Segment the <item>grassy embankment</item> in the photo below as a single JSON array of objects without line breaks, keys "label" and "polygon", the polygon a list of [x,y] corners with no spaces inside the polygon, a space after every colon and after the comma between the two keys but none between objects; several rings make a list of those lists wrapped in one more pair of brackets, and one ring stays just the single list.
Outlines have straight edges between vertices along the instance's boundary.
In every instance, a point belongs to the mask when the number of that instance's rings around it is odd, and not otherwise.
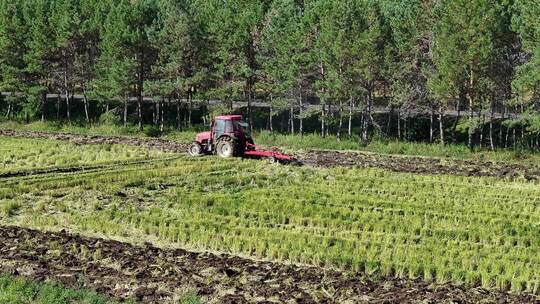
[{"label": "grassy embankment", "polygon": [[[442,146],[438,144],[434,144],[376,139],[366,144],[361,143],[357,138],[344,138],[338,141],[334,136],[323,138],[315,134],[307,134],[302,137],[298,135],[272,134],[266,131],[254,133],[255,141],[259,145],[276,146],[291,150],[321,149],[338,150],[355,150],[375,153],[444,158],[465,159],[484,161],[500,161],[518,163],[540,163],[540,154],[533,153],[528,151],[498,150],[499,151],[479,150],[471,151],[464,145],[451,145]],[[14,122],[0,122],[0,129],[7,129],[29,131],[62,132],[67,133],[95,135],[148,137],[147,133],[138,131],[136,126],[125,127],[116,125],[104,124],[95,124],[88,127],[69,124],[61,124],[50,122],[43,123],[35,122],[27,125]],[[194,129],[182,131],[168,130],[162,136],[162,138],[184,142],[189,142],[193,140],[196,133],[205,128],[199,127]]]},{"label": "grassy embankment", "polygon": [[[325,169],[288,167],[240,159],[225,160],[214,157],[193,159],[182,155],[175,159],[142,164],[114,165],[102,170],[3,179],[0,185],[0,199],[4,211],[0,213],[0,223],[43,229],[65,229],[87,235],[100,235],[132,242],[150,241],[157,245],[181,247],[196,250],[223,251],[239,255],[359,271],[372,276],[393,276],[439,282],[450,282],[537,294],[540,289],[540,240],[537,235],[540,218],[540,188],[538,182],[510,181],[491,178],[475,178],[456,176],[431,176],[389,172],[376,169]],[[10,143],[11,150],[18,151],[39,148],[21,139]],[[5,209],[11,204],[18,207]],[[9,171],[11,164],[4,165]]]}]

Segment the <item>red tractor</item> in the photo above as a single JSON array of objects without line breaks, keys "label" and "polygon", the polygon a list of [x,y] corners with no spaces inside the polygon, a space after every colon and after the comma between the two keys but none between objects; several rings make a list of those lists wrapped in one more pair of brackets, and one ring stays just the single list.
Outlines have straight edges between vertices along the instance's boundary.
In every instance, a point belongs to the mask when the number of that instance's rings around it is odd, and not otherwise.
[{"label": "red tractor", "polygon": [[196,135],[195,142],[189,147],[188,152],[190,155],[195,157],[207,154],[216,154],[224,158],[237,157],[262,158],[268,158],[271,162],[290,163],[299,163],[296,159],[288,155],[273,151],[259,150],[257,149],[249,132],[249,125],[243,119],[241,115],[217,116],[212,123],[210,131],[200,133]]}]

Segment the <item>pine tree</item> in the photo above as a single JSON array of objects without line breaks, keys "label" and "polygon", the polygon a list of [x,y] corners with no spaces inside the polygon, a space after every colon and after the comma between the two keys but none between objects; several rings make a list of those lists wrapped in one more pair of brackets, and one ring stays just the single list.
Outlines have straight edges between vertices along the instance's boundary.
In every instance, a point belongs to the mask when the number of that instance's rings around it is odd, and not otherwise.
[{"label": "pine tree", "polygon": [[521,100],[529,104],[540,102],[540,20],[538,17],[540,13],[540,2],[531,0],[518,0],[515,4],[515,13],[512,20],[513,28],[520,36],[524,49],[530,58],[526,63],[519,67],[517,76],[513,84],[517,94]]},{"label": "pine tree", "polygon": [[158,52],[158,59],[152,70],[153,80],[146,83],[148,92],[159,99],[170,99],[175,98],[177,102],[177,127],[180,127],[180,98],[186,97],[188,103],[188,113],[187,124],[191,126],[192,120],[193,101],[195,93],[203,90],[208,85],[209,73],[208,67],[210,55],[209,51],[210,47],[205,32],[205,25],[200,19],[196,5],[191,1],[180,2],[176,1],[165,0],[160,3],[159,9],[160,13],[155,24],[150,36],[150,40],[153,46]]},{"label": "pine tree", "polygon": [[52,10],[51,1],[43,0],[33,0],[35,1],[24,2],[23,12],[26,24],[28,24],[29,35],[26,43],[28,50],[25,55],[27,80],[27,113],[37,114],[41,109],[42,119],[44,119],[44,114],[46,98],[46,94],[51,91],[54,86],[55,71],[51,68],[54,64],[56,59],[55,44],[56,40],[53,29],[54,27],[49,20],[50,15]]},{"label": "pine tree", "polygon": [[255,97],[255,90],[259,65],[257,61],[257,46],[259,42],[262,23],[269,6],[268,1],[255,1],[237,0],[225,2],[214,0],[205,5],[208,14],[210,35],[214,36],[217,49],[214,68],[219,79],[218,88],[215,92],[217,96],[230,102],[230,108],[232,112],[232,102],[235,97],[240,97],[247,101],[248,115],[251,131],[253,127],[253,117],[252,104]]},{"label": "pine tree", "polygon": [[0,92],[12,92],[11,96],[5,97],[5,101],[7,102],[6,117],[10,118],[14,113],[17,101],[21,98],[14,93],[18,92],[22,92],[26,91],[26,79],[25,75],[26,65],[24,58],[27,51],[27,47],[26,43],[28,32],[22,12],[22,2],[15,0],[0,1]]},{"label": "pine tree", "polygon": [[498,29],[496,21],[500,13],[500,6],[487,0],[447,0],[439,3],[435,8],[435,17],[433,59],[437,68],[430,78],[430,87],[437,98],[444,100],[457,99],[461,89],[467,95],[469,115],[468,126],[468,145],[472,150],[473,144],[473,137],[478,127],[478,121],[474,117],[474,111],[481,108],[492,81],[489,76],[490,63],[494,56],[495,36]]},{"label": "pine tree", "polygon": [[269,100],[270,105],[268,125],[269,129],[273,131],[272,117],[281,110],[289,109],[290,113],[289,124],[289,131],[294,132],[294,110],[297,105],[299,111],[298,115],[299,121],[299,133],[303,135],[303,101],[305,92],[306,72],[305,58],[306,52],[303,47],[303,29],[301,21],[303,8],[293,0],[278,0],[273,2],[264,22],[265,25],[261,32],[261,40],[256,60],[262,64],[258,75],[259,81],[257,87],[263,91]]}]

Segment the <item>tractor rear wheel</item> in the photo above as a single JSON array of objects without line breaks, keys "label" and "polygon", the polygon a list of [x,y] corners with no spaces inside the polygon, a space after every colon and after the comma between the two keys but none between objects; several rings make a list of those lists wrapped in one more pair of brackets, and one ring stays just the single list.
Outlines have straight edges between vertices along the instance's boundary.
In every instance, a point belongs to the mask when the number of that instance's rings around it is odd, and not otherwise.
[{"label": "tractor rear wheel", "polygon": [[225,138],[220,139],[217,144],[216,147],[216,151],[219,156],[225,158],[227,158],[239,156],[239,150],[238,146],[232,138],[228,137],[223,137]]},{"label": "tractor rear wheel", "polygon": [[202,146],[197,142],[195,142],[191,144],[188,150],[189,155],[195,157],[201,156],[203,154],[202,151]]}]

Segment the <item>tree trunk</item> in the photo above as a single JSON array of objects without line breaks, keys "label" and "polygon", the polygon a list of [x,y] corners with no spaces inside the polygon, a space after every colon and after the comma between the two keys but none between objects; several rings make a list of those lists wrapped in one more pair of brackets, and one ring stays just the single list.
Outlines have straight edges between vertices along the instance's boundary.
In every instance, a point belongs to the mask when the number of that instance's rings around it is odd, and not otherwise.
[{"label": "tree trunk", "polygon": [[513,129],[513,146],[514,150],[516,149],[517,145],[516,130],[515,126]]},{"label": "tree trunk", "polygon": [[9,119],[10,119],[12,108],[12,102],[8,102],[8,108],[6,114],[6,118]]},{"label": "tree trunk", "polygon": [[368,141],[369,134],[369,130],[372,123],[372,118],[371,114],[372,108],[372,93],[370,89],[368,90],[367,99],[367,106],[365,111],[364,112],[364,116],[365,116],[363,120],[364,124],[362,136],[362,140],[364,141]]},{"label": "tree trunk", "polygon": [[398,109],[397,114],[398,117],[397,122],[398,135],[398,139],[400,140],[402,139],[401,124],[401,109]]},{"label": "tree trunk", "polygon": [[404,131],[403,129],[404,133],[404,139],[407,140],[408,140],[409,136],[408,138],[408,118],[407,115],[404,119],[404,127],[403,125]]},{"label": "tree trunk", "polygon": [[504,146],[507,150],[508,146],[509,138],[510,128],[508,127],[506,127],[506,133]]},{"label": "tree trunk", "polygon": [[303,137],[304,130],[303,123],[303,95],[302,88],[300,85],[299,94],[299,132],[302,139]]},{"label": "tree trunk", "polygon": [[[522,142],[524,141],[525,137],[525,126],[523,122],[521,122],[521,138]],[[523,117],[524,113],[524,106],[525,105],[521,104],[521,114]]]},{"label": "tree trunk", "polygon": [[[480,140],[480,149],[484,148],[483,147],[484,137],[485,115],[486,114],[481,114],[481,122],[480,137],[479,142]],[[480,120],[480,117],[479,118]]]},{"label": "tree trunk", "polygon": [[160,110],[159,114],[160,126],[160,132],[163,133],[164,131],[164,108],[163,99],[161,99],[160,102]]},{"label": "tree trunk", "polygon": [[269,111],[268,124],[270,133],[273,133],[273,94],[270,94],[270,102]]},{"label": "tree trunk", "polygon": [[47,96],[47,92],[45,91],[41,93],[41,122],[45,122],[45,114],[46,106]]},{"label": "tree trunk", "polygon": [[89,115],[89,111],[88,102],[86,91],[87,90],[83,89],[83,99],[85,115],[85,119],[87,124],[90,123]]},{"label": "tree trunk", "polygon": [[388,116],[387,124],[386,128],[386,132],[387,136],[390,136],[391,132],[391,127],[393,114],[394,108],[391,104],[390,109]]},{"label": "tree trunk", "polygon": [[429,142],[432,143],[433,143],[434,135],[434,111],[432,106],[431,105],[430,114],[430,137]]},{"label": "tree trunk", "polygon": [[272,134],[273,132],[273,107],[274,106],[270,105],[269,110],[269,130]]},{"label": "tree trunk", "polygon": [[291,124],[291,134],[294,134],[296,130],[295,127],[294,114],[295,116],[294,109],[294,105],[292,105],[291,108],[290,112]]},{"label": "tree trunk", "polygon": [[192,125],[193,106],[193,96],[192,92],[189,92],[188,97],[188,126],[191,127]]},{"label": "tree trunk", "polygon": [[[325,130],[325,107],[326,101],[324,95],[325,95],[325,91],[324,87],[321,86],[321,104],[322,108],[321,115],[321,135],[324,139],[326,133]],[[320,65],[320,71],[321,79],[324,79],[325,75],[325,71],[323,62],[321,60]]]},{"label": "tree trunk", "polygon": [[343,103],[341,99],[340,100],[339,117],[339,121],[337,133],[337,139],[340,140],[341,138],[341,132],[343,125]]},{"label": "tree trunk", "polygon": [[493,101],[492,99],[491,105],[490,116],[489,131],[489,135],[490,147],[493,152],[495,150],[493,134],[493,130],[494,112],[494,106]]},{"label": "tree trunk", "polygon": [[324,139],[326,133],[325,124],[325,105],[323,102],[322,106],[321,117],[321,135]]},{"label": "tree trunk", "polygon": [[350,100],[349,109],[348,126],[348,136],[351,137],[352,137],[352,124],[354,105],[354,99],[351,95]]},{"label": "tree trunk", "polygon": [[453,137],[452,140],[455,144],[456,139],[455,136],[456,130],[457,132],[457,127],[458,123],[461,118],[461,98],[462,97],[458,98],[457,109],[457,117],[454,122],[454,124],[452,129],[452,133]]},{"label": "tree trunk", "polygon": [[128,101],[129,97],[127,96],[125,96],[124,99],[124,109],[123,118],[124,126],[127,127],[128,110]]},{"label": "tree trunk", "polygon": [[152,104],[152,123],[153,125],[157,125],[157,102],[154,101]]},{"label": "tree trunk", "polygon": [[445,145],[444,126],[444,121],[443,121],[445,113],[444,113],[445,111],[443,107],[441,107],[439,111],[439,122],[440,140],[440,144],[444,146]]},{"label": "tree trunk", "polygon": [[501,122],[499,128],[499,146],[502,147],[504,143],[503,142],[503,124],[501,124],[505,121],[506,117],[506,108],[507,107],[503,106],[503,112]]},{"label": "tree trunk", "polygon": [[176,101],[176,121],[177,129],[180,130],[181,130],[181,126],[180,103],[180,98],[181,97],[177,96]]},{"label": "tree trunk", "polygon": [[331,125],[331,119],[333,118],[333,114],[332,103],[329,102],[327,105],[326,114],[326,124],[325,129],[326,133],[325,136],[328,137],[330,133]]},{"label": "tree trunk", "polygon": [[248,80],[247,89],[248,114],[249,124],[249,129],[251,134],[253,134],[253,120],[252,101],[252,85],[251,80]]},{"label": "tree trunk", "polygon": [[66,110],[67,118],[68,122],[71,122],[71,109],[69,92],[67,90],[65,91],[66,97],[65,99],[66,103]]},{"label": "tree trunk", "polygon": [[143,104],[143,99],[144,77],[144,65],[143,61],[144,55],[142,53],[139,59],[140,60],[139,65],[139,69],[137,77],[137,83],[136,87],[137,97],[137,105],[138,123],[138,127],[141,132],[143,129],[143,112],[142,114],[143,108],[142,110]]},{"label": "tree trunk", "polygon": [[468,141],[468,145],[469,149],[473,150],[473,136],[474,132],[473,123],[474,116],[473,118],[474,112],[474,100],[472,94],[472,92],[474,84],[474,72],[471,64],[470,71],[471,72],[470,79],[470,86],[468,91],[469,107],[469,120]]},{"label": "tree trunk", "polygon": [[159,101],[155,103],[155,123],[157,127],[160,123],[160,115],[161,111],[160,104],[161,102]]},{"label": "tree trunk", "polygon": [[69,92],[68,73],[68,65],[67,60],[64,55],[64,86],[65,100],[67,108],[66,111],[68,122],[71,122],[71,114],[70,107]]},{"label": "tree trunk", "polygon": [[61,95],[59,92],[57,95],[56,110],[57,110],[56,115],[56,119],[58,120],[60,119],[60,115],[61,99]]}]

